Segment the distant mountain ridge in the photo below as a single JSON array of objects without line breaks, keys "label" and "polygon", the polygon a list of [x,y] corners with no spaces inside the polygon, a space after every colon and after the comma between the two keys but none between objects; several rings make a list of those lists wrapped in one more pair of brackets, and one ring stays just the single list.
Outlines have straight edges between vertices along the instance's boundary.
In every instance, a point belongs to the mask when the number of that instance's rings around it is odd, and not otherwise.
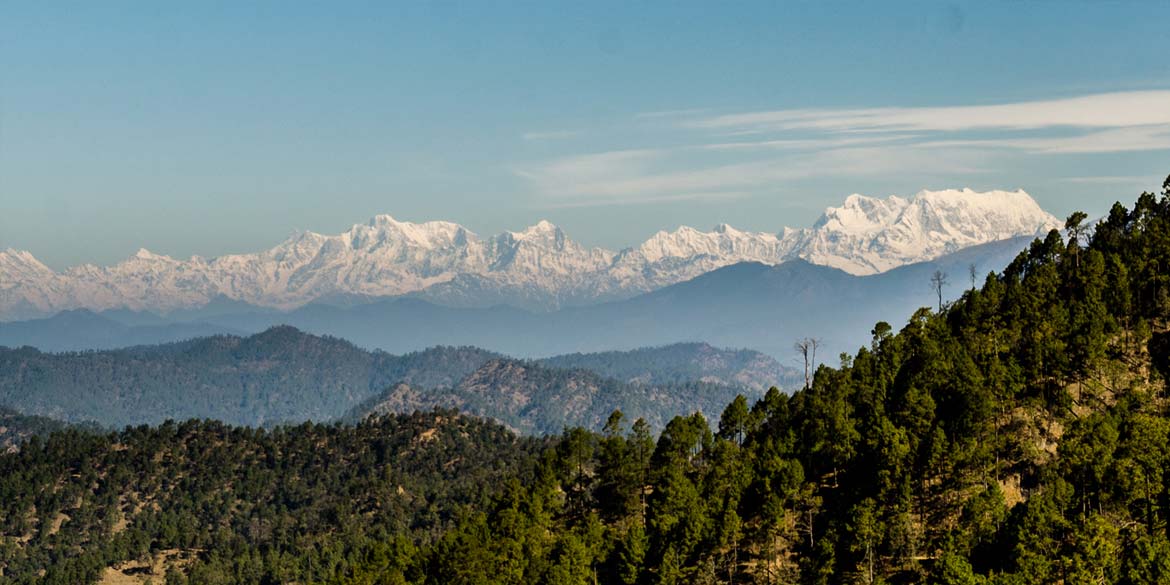
[{"label": "distant mountain ridge", "polygon": [[[497,418],[524,432],[558,432],[564,424],[585,424],[607,408],[626,405],[630,414],[660,421],[691,410],[700,403],[720,404],[740,392],[756,395],[790,375],[776,361],[755,352],[721,350],[700,344],[641,349],[649,379],[669,382],[641,383],[614,380],[584,368],[562,368],[514,359],[474,347],[437,347],[401,355],[362,349],[342,339],[308,334],[282,325],[248,337],[221,335],[162,345],[149,345],[124,349],[51,354],[30,348],[0,349],[0,407],[70,422],[91,421],[114,427],[192,418],[206,418],[256,426],[283,422],[334,421],[389,388],[404,384],[426,394],[403,409],[458,406],[476,414]],[[589,401],[590,407],[572,411],[556,409],[574,399],[575,388],[596,388],[604,394]],[[539,416],[531,409],[515,409],[495,400],[501,396],[547,404]],[[712,365],[701,380],[689,378],[695,362]],[[638,358],[606,356],[605,363],[627,363]],[[462,398],[449,404],[436,397],[456,393]],[[504,371],[520,372],[524,375],[501,376]]]},{"label": "distant mountain ridge", "polygon": [[[867,333],[878,319],[899,325],[918,308],[938,303],[928,281],[937,269],[949,274],[949,283],[943,288],[944,300],[955,299],[971,286],[969,269],[974,268],[978,285],[990,271],[1000,271],[1028,245],[1032,238],[1022,237],[969,247],[930,261],[903,266],[880,274],[858,276],[798,259],[777,265],[742,263],[723,267],[689,280],[629,299],[542,313],[505,306],[485,308],[452,308],[413,298],[386,299],[349,306],[311,304],[289,312],[241,308],[234,312],[200,314],[197,321],[162,321],[174,325],[177,335],[189,324],[255,333],[283,323],[314,333],[342,337],[362,347],[402,353],[439,345],[486,347],[516,357],[534,358],[581,352],[627,351],[642,347],[702,341],[718,347],[751,348],[781,360],[788,366],[796,365],[791,345],[799,337],[813,337],[822,339],[821,359],[831,362],[841,352],[851,352],[870,342]],[[149,328],[158,325],[150,316],[114,312],[88,316],[93,331],[60,324],[73,318],[72,313],[26,322],[0,323],[0,345],[15,346],[30,344],[49,351],[108,348],[131,345],[141,330],[126,324],[145,322]],[[606,374],[624,381],[639,375],[611,364]],[[95,339],[111,341],[101,346],[80,344]]]},{"label": "distant mountain ridge", "polygon": [[159,318],[149,314],[134,314],[126,316],[118,314],[97,314],[87,309],[75,309],[61,312],[50,318],[0,323],[0,346],[18,347],[28,345],[48,351],[76,351],[100,349],[108,349],[173,342],[188,339],[226,334],[246,333],[233,327],[200,322],[175,322]]},{"label": "distant mountain ridge", "polygon": [[898,326],[918,308],[937,304],[928,280],[936,269],[948,273],[950,282],[944,289],[944,300],[953,300],[969,287],[969,268],[974,265],[978,285],[990,271],[1001,271],[1033,240],[1024,237],[967,248],[931,261],[904,266],[881,274],[858,276],[798,259],[774,266],[758,263],[742,263],[723,267],[693,279],[629,299],[547,313],[534,313],[510,307],[479,309],[445,307],[414,299],[395,299],[344,308],[310,305],[283,315],[251,314],[210,321],[255,331],[282,321],[315,333],[337,335],[362,346],[400,352],[437,344],[472,345],[491,348],[513,356],[539,357],[578,352],[599,352],[702,340],[715,346],[751,348],[781,360],[787,365],[796,365],[792,345],[797,338],[814,337],[823,340],[821,359],[832,362],[840,352],[853,352],[870,341],[867,333],[879,319]]},{"label": "distant mountain ridge", "polygon": [[77,266],[60,273],[48,268],[27,251],[0,250],[0,319],[9,320],[42,316],[69,309],[127,309],[163,313],[206,306],[218,299],[286,310],[324,299],[353,297],[363,299],[412,295],[441,304],[458,307],[482,307],[500,304],[542,310],[627,298],[690,279],[724,266],[742,262],[777,264],[797,258],[860,275],[882,272],[902,265],[930,260],[969,246],[1038,233],[1059,225],[1055,218],[1041,209],[1024,191],[922,191],[912,197],[879,199],[853,194],[839,207],[830,207],[812,228],[784,228],[779,233],[744,232],[722,223],[709,233],[683,226],[672,232],[661,231],[639,245],[616,252],[581,246],[546,220],[523,230],[484,237],[448,221],[406,222],[381,214],[334,237],[305,231],[264,252],[179,260],[142,249],[126,260],[109,267]]}]

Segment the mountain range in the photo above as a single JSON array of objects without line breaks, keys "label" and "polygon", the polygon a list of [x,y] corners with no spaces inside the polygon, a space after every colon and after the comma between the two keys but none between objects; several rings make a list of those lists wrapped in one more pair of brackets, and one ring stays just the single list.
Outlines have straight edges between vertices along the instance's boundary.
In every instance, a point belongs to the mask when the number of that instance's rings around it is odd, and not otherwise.
[{"label": "mountain range", "polygon": [[[386,412],[390,398],[376,398],[387,389],[410,387],[409,401],[399,395],[396,412],[455,405],[470,413],[496,418],[523,432],[558,433],[565,425],[594,425],[616,408],[659,425],[677,414],[722,406],[738,393],[759,397],[768,387],[794,380],[794,373],[767,356],[751,351],[717,349],[705,344],[686,344],[642,349],[631,354],[569,355],[546,361],[522,361],[473,347],[436,347],[403,355],[364,350],[335,337],[310,335],[284,325],[246,337],[221,335],[167,344],[101,351],[45,353],[32,348],[0,349],[0,407],[69,422],[88,421],[115,427],[205,417],[234,424],[259,425],[364,416],[368,411]],[[571,400],[576,408],[564,408]]]},{"label": "mountain range", "polygon": [[[438,345],[467,345],[490,348],[513,356],[532,358],[579,352],[600,352],[699,341],[722,347],[753,348],[794,366],[793,341],[805,337],[821,338],[820,361],[832,361],[840,352],[852,352],[869,342],[868,332],[879,319],[898,327],[918,308],[938,303],[929,281],[936,270],[950,275],[942,293],[945,302],[956,298],[990,272],[1003,270],[1033,240],[1026,236],[969,247],[930,261],[907,265],[878,274],[859,276],[798,259],[777,265],[742,263],[723,267],[686,281],[628,299],[540,313],[503,305],[486,308],[452,308],[416,298],[396,298],[343,306],[313,303],[285,313],[231,302],[161,318],[153,314],[120,310],[95,313],[85,310],[64,312],[49,318],[0,324],[0,346],[32,345],[46,352],[110,348],[178,340],[214,333],[250,334],[284,323],[315,334],[338,336],[366,348],[403,353]],[[603,373],[623,380],[631,377],[616,370]],[[591,365],[577,362],[568,367]]]},{"label": "mountain range", "polygon": [[147,311],[162,314],[197,309],[220,301],[289,311],[315,301],[352,305],[390,297],[412,296],[445,306],[482,308],[500,304],[540,311],[625,299],[683,282],[725,266],[746,262],[774,265],[797,259],[860,276],[884,272],[900,266],[932,260],[970,246],[1042,232],[1060,225],[1025,192],[963,190],[923,191],[909,198],[892,196],[884,200],[851,194],[840,207],[830,207],[811,228],[784,228],[776,233],[739,231],[723,223],[707,233],[685,226],[671,232],[660,231],[639,245],[618,251],[584,247],[547,220],[520,231],[482,237],[453,222],[410,223],[382,214],[333,237],[305,231],[263,252],[181,260],[143,250],[113,266],[80,265],[58,273],[27,252],[11,249],[0,252],[0,320],[29,319],[71,309]]}]

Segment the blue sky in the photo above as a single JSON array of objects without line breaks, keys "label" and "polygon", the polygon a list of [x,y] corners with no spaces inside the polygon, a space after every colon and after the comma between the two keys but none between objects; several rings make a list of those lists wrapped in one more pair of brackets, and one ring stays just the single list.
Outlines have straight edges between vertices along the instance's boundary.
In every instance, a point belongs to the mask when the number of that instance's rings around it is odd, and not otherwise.
[{"label": "blue sky", "polygon": [[908,195],[926,187],[1024,188],[1057,216],[1079,208],[1094,212],[1159,185],[1170,170],[1170,2],[876,3],[553,2],[239,3],[0,3],[0,247],[26,249],[56,269],[83,262],[112,263],[142,247],[181,258],[269,248],[299,228],[334,234],[379,212],[406,220],[449,219],[485,235],[550,219],[582,243],[619,248],[683,223],[706,229],[720,222],[761,232],[806,225],[850,193]]}]

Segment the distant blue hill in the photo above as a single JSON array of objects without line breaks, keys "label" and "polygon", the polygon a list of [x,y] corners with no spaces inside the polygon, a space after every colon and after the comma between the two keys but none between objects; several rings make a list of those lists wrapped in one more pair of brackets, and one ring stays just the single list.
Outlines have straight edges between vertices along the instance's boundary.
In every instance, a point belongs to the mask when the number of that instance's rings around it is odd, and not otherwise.
[{"label": "distant blue hill", "polygon": [[[244,426],[306,421],[359,420],[368,415],[452,407],[502,421],[524,433],[557,434],[567,426],[583,425],[597,431],[615,408],[634,418],[643,417],[656,429],[674,416],[700,410],[714,417],[739,393],[757,399],[771,386],[790,384],[797,376],[773,359],[755,351],[718,349],[705,344],[680,344],[622,352],[567,355],[543,362],[514,359],[474,347],[436,347],[400,355],[365,350],[337,337],[311,335],[288,326],[277,326],[247,337],[220,335],[172,343],[99,351],[46,353],[33,348],[0,349],[0,428],[5,425],[5,407],[19,413],[73,422],[88,421],[111,427],[159,423],[167,419],[209,418]],[[0,448],[29,432],[7,433],[0,429]]]},{"label": "distant blue hill", "polygon": [[153,321],[148,314],[142,314],[138,319],[138,324],[128,324],[118,318],[130,318],[120,314],[110,315],[100,314],[84,309],[61,312],[49,318],[5,323],[0,323],[0,346],[15,347],[30,346],[47,351],[75,351],[95,349],[105,349],[163,343],[180,340],[221,334],[242,333],[241,329],[205,322],[174,322],[154,316]]}]

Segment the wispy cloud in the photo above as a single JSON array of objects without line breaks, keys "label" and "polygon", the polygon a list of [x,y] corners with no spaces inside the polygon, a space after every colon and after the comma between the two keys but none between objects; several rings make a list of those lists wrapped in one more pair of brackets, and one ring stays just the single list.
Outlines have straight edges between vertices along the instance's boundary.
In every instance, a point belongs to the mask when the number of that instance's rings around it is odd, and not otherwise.
[{"label": "wispy cloud", "polygon": [[903,141],[915,138],[916,135],[893,134],[880,136],[838,136],[826,138],[792,139],[783,139],[748,141],[719,142],[700,145],[696,148],[708,150],[723,151],[784,150],[815,150],[837,148]]},{"label": "wispy cloud", "polygon": [[588,206],[752,196],[772,192],[783,184],[814,177],[861,178],[915,176],[945,177],[949,182],[996,170],[1021,153],[1042,156],[1057,156],[1170,150],[1170,89],[1092,94],[1076,97],[984,105],[834,109],[792,109],[713,115],[707,110],[692,109],[642,113],[636,118],[665,120],[643,128],[638,142],[656,145],[651,148],[615,150],[564,157],[522,165],[513,172],[526,179],[549,206]]},{"label": "wispy cloud", "polygon": [[981,170],[971,164],[973,157],[952,158],[920,150],[882,147],[859,147],[834,149],[781,157],[770,157],[748,161],[696,166],[678,164],[673,158],[678,150],[652,150],[618,151],[563,158],[516,170],[517,174],[531,181],[538,192],[561,205],[594,205],[724,197],[743,197],[762,188],[792,180],[823,176],[876,175],[914,171],[929,167],[935,172],[972,173]]},{"label": "wispy cloud", "polygon": [[784,130],[859,131],[945,131],[1004,129],[1033,129],[1058,127],[1113,128],[1158,124],[1170,124],[1170,90],[1154,90],[1097,94],[1063,99],[1031,101],[989,105],[929,107],[897,107],[854,109],[795,109],[751,112],[690,119],[684,122],[685,126],[708,129],[772,131]]},{"label": "wispy cloud", "polygon": [[534,182],[546,193],[558,194],[574,190],[574,185],[594,182],[600,177],[627,176],[636,175],[644,172],[649,162],[662,157],[666,151],[650,149],[632,149],[594,153],[559,158],[525,168],[514,169],[515,174]]},{"label": "wispy cloud", "polygon": [[960,140],[936,140],[926,141],[916,144],[921,148],[969,148],[1020,149],[1036,153],[1057,154],[1126,152],[1166,150],[1170,148],[1170,124],[1120,128],[1090,132],[1072,136],[1049,137],[972,139]]},{"label": "wispy cloud", "polygon": [[721,201],[747,198],[754,194],[749,191],[716,191],[714,192],[680,193],[680,194],[617,199],[584,199],[552,202],[542,207],[549,209],[581,208],[605,206],[625,206],[643,204],[689,201]]}]

